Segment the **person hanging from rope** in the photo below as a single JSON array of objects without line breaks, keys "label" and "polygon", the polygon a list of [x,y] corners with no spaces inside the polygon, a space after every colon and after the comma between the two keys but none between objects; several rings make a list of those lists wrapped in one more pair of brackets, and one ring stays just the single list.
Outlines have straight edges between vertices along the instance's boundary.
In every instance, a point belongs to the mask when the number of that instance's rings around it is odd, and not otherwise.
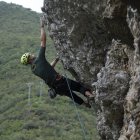
[{"label": "person hanging from rope", "polygon": [[[55,90],[56,93],[60,95],[64,95],[74,100],[74,102],[80,105],[83,105],[90,108],[91,106],[88,101],[89,101],[89,99],[93,99],[94,97],[94,96],[91,92],[91,90],[87,88],[82,84],[81,83],[62,76],[58,73],[56,71],[54,68],[57,63],[59,60],[58,56],[51,64],[47,61],[45,57],[46,43],[46,38],[45,25],[45,21],[42,17],[40,21],[41,29],[41,45],[39,53],[37,57],[30,53],[26,53],[22,55],[21,59],[21,63],[25,65],[31,65],[31,69],[33,73],[34,74],[44,80],[47,85]],[[85,96],[88,100],[85,101],[80,97],[75,94],[74,91],[79,92]],[[71,89],[71,91],[69,90]],[[71,94],[72,92],[72,96]],[[70,86],[70,89],[69,88]]]}]

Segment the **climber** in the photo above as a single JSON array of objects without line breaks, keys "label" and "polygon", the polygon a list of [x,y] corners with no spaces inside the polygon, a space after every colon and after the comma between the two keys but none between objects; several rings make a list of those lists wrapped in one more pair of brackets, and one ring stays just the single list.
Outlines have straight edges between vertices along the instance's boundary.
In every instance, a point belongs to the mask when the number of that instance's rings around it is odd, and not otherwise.
[{"label": "climber", "polygon": [[[90,99],[94,99],[94,95],[91,92],[91,90],[85,87],[80,83],[76,81],[69,79],[67,79],[56,72],[54,68],[57,63],[59,60],[58,56],[51,64],[47,61],[45,57],[46,43],[46,34],[44,26],[45,26],[45,22],[43,18],[42,17],[40,21],[41,29],[41,45],[38,57],[36,57],[32,54],[30,53],[26,53],[22,55],[21,59],[21,63],[25,65],[29,64],[31,65],[31,69],[34,74],[44,80],[47,85],[55,90],[56,93],[60,95],[64,95],[69,97],[75,101],[73,102],[75,102],[80,105],[82,104],[89,108],[91,107],[89,101]],[[76,91],[82,93],[86,98],[87,96],[87,100],[85,101],[74,93],[73,91]],[[70,93],[69,87],[70,85],[71,91]],[[71,96],[71,92],[73,96],[72,98]],[[67,84],[68,83],[70,84]]]}]

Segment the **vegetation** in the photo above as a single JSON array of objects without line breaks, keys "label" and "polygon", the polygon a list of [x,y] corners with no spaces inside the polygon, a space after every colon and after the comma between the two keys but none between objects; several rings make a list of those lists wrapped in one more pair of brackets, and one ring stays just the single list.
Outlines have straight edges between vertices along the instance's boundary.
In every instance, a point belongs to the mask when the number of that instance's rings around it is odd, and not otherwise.
[{"label": "vegetation", "polygon": [[[37,53],[39,49],[40,43],[39,14],[30,10],[14,4],[8,4],[4,2],[0,2],[0,26],[1,24],[0,33],[0,140],[57,140],[84,140],[83,135],[81,127],[77,117],[75,109],[71,100],[64,97],[60,97],[58,96],[53,100],[50,99],[47,94],[47,86],[37,77],[32,74],[30,69],[20,64],[20,58],[22,54],[29,51]],[[88,140],[98,140],[97,136],[95,124],[95,118],[92,109],[88,109],[80,106],[78,106],[78,111],[86,129],[86,136]],[[46,55],[50,62],[55,56],[55,51],[52,40],[48,36],[47,43],[47,53]],[[61,73],[62,69],[60,62],[56,69]],[[29,91],[28,83],[32,83],[31,91]],[[29,98],[29,93],[31,93],[31,98]]]}]

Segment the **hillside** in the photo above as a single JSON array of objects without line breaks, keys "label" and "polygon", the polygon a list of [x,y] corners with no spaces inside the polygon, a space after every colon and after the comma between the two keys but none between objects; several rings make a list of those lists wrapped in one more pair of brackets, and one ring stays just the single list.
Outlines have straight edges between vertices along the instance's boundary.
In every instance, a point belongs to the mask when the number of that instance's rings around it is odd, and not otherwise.
[{"label": "hillside", "polygon": [[[25,67],[20,64],[20,58],[23,53],[29,51],[37,53],[40,45],[40,38],[39,19],[40,15],[30,10],[14,4],[8,4],[4,2],[0,2],[0,63],[0,140],[57,140],[65,140],[67,136],[67,140],[82,140],[83,136],[81,128],[78,120],[76,114],[73,104],[69,99],[60,97],[56,97],[56,99],[52,100],[48,97],[47,92],[47,86],[43,83],[42,85],[40,79],[31,74],[30,68]],[[95,120],[93,110],[78,106],[78,110],[85,126],[86,130],[86,136],[88,140],[98,140],[95,127]],[[47,37],[47,58],[51,61],[55,56],[55,51],[53,43],[49,37]],[[62,67],[60,62],[56,69],[62,74]],[[29,92],[28,83],[32,83],[31,91]],[[28,98],[30,92],[31,94],[31,98]]]}]

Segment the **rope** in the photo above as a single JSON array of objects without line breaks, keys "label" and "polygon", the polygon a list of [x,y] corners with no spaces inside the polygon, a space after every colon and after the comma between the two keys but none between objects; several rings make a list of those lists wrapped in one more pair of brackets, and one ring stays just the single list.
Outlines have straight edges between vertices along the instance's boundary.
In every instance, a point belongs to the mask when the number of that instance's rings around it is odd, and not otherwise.
[{"label": "rope", "polygon": [[70,86],[68,80],[65,70],[64,68],[64,73],[68,87],[72,98],[73,103],[75,108],[76,114],[80,124],[83,134],[85,140],[86,140],[86,133],[85,129],[86,131],[84,124],[83,125],[82,121],[80,117],[80,113],[79,115],[78,109],[75,102],[74,103],[74,98],[72,94]]}]

